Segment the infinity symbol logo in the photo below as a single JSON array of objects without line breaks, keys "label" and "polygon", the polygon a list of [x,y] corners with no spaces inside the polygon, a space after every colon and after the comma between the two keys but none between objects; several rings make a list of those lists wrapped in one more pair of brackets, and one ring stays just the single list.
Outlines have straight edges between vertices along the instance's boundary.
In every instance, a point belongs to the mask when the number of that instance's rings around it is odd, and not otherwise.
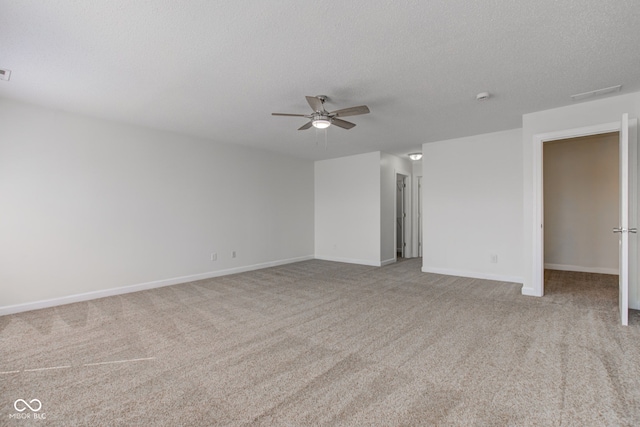
[{"label": "infinity symbol logo", "polygon": [[[42,407],[42,406],[41,402],[37,399],[31,399],[28,404],[24,399],[17,399],[14,403],[14,407],[16,411],[21,412],[25,411],[28,407],[32,412],[39,412]],[[21,402],[24,406],[21,408],[17,405]],[[33,404],[34,402],[37,404],[32,407],[30,404]]]}]

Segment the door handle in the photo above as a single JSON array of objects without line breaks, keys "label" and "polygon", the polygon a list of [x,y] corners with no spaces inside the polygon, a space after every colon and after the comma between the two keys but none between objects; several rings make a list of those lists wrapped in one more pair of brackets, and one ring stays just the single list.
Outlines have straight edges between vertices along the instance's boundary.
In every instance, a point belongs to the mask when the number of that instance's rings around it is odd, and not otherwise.
[{"label": "door handle", "polygon": [[637,232],[637,228],[631,228],[627,230],[628,229],[615,227],[613,229],[614,234],[615,233],[619,233],[628,232],[636,234]]}]

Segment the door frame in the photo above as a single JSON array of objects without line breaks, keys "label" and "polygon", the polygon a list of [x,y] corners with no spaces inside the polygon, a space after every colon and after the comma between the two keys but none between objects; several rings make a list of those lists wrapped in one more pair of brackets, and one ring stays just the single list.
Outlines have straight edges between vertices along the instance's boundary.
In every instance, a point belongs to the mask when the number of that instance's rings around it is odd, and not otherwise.
[{"label": "door frame", "polygon": [[532,274],[533,278],[532,283],[531,295],[540,297],[544,295],[544,235],[543,176],[543,144],[547,142],[594,135],[617,132],[621,132],[621,121],[590,126],[537,134],[533,136],[533,172],[534,176],[533,183],[534,187],[533,196],[533,209],[532,234],[533,250],[532,254],[533,268]]}]

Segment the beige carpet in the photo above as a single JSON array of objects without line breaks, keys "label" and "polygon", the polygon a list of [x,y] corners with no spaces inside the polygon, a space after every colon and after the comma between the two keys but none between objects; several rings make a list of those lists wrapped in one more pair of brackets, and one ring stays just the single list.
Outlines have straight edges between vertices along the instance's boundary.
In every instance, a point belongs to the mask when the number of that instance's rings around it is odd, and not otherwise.
[{"label": "beige carpet", "polygon": [[[618,326],[616,277],[547,271],[547,297],[537,298],[520,296],[520,285],[421,273],[419,259],[378,268],[314,260],[280,267],[14,315],[0,318],[0,425],[222,426],[356,426],[476,425],[503,426],[640,426],[640,316],[632,311],[629,327]],[[19,398],[36,408],[41,403],[39,412],[32,412]],[[30,419],[18,419],[16,414],[30,414]]]}]

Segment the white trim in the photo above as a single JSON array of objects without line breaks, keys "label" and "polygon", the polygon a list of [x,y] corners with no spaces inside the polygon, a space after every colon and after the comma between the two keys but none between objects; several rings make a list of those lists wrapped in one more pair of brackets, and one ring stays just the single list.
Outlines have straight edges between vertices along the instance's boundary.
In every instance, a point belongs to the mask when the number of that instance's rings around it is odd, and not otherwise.
[{"label": "white trim", "polygon": [[536,293],[536,290],[530,287],[524,287],[523,285],[521,292],[522,295],[525,296],[541,297],[542,295]]},{"label": "white trim", "polygon": [[[638,226],[638,135],[637,131],[638,127],[638,118],[630,118],[629,121],[629,172],[630,176],[629,185],[629,203],[630,211],[629,224],[632,228]],[[640,295],[638,268],[638,263],[640,259],[638,256],[638,234],[629,235],[629,259],[631,260],[629,264],[629,308],[639,310],[640,306],[639,293]]]},{"label": "white trim", "polygon": [[288,259],[268,262],[246,266],[197,274],[166,279],[138,284],[72,295],[56,298],[8,306],[0,306],[0,316],[13,314],[22,312],[80,302],[146,290],[211,278],[255,270],[309,260],[314,259],[312,255]]},{"label": "white trim", "polygon": [[397,262],[397,258],[390,258],[392,259],[385,260],[380,263],[381,265],[379,266],[384,266],[392,264],[396,262]]},{"label": "white trim", "polygon": [[379,267],[382,265],[380,261],[375,261],[356,259],[345,258],[325,256],[316,256],[315,259],[336,262],[340,262],[344,263],[364,265],[371,266]]},{"label": "white trim", "polygon": [[[543,225],[543,143],[551,141],[620,131],[621,121],[603,124],[545,133],[535,134],[532,139],[533,149],[533,212],[531,228],[532,236],[532,284],[531,288],[527,288],[528,295],[540,296],[544,296],[544,276],[543,269],[544,252],[543,240],[544,236]],[[523,287],[523,295],[525,290]]]},{"label": "white trim", "polygon": [[603,274],[618,275],[620,270],[617,268],[593,267],[589,267],[572,265],[554,264],[546,263],[544,265],[545,270],[546,269],[564,271],[580,272],[591,273]]},{"label": "white trim", "polygon": [[497,281],[517,283],[523,284],[523,277],[519,276],[507,276],[507,275],[473,272],[460,270],[436,268],[422,266],[422,272],[427,273],[432,273],[446,275],[481,279]]}]

